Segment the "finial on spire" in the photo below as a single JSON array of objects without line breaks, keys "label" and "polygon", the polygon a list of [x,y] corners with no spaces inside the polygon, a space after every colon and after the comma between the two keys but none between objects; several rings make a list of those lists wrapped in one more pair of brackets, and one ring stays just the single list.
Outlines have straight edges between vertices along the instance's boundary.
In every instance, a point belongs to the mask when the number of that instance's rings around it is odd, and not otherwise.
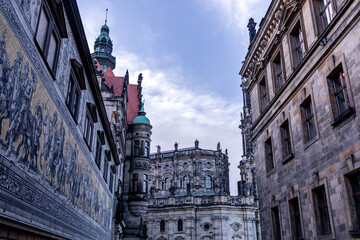
[{"label": "finial on spire", "polygon": [[105,25],[107,25],[107,21],[108,9],[106,9],[106,14],[105,21]]}]

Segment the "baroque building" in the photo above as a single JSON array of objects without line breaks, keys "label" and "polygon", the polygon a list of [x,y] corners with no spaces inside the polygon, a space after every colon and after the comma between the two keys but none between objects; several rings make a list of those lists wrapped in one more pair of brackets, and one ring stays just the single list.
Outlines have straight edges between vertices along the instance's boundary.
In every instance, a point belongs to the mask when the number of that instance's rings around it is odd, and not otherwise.
[{"label": "baroque building", "polygon": [[[253,160],[256,165],[257,194],[259,199],[262,239],[360,239],[360,197],[360,119],[357,113],[360,107],[359,55],[360,51],[360,25],[359,20],[360,2],[348,0],[273,0],[256,33],[254,20],[250,19],[248,27],[250,32],[250,46],[240,71],[243,89],[251,104],[251,108],[248,112],[252,119],[251,128],[246,128],[246,116],[243,117],[241,128],[250,130],[253,153]],[[245,106],[249,104],[246,99]]]},{"label": "baroque building", "polygon": [[236,239],[257,239],[259,229],[257,218],[257,206],[252,195],[236,196],[230,196],[229,187],[229,164],[227,150],[223,153],[219,143],[216,150],[201,149],[197,140],[194,147],[179,149],[176,142],[174,150],[162,151],[159,145],[156,153],[150,155],[150,173],[147,184],[149,185],[149,205],[144,222],[146,226],[148,240],[183,239],[205,240]]}]

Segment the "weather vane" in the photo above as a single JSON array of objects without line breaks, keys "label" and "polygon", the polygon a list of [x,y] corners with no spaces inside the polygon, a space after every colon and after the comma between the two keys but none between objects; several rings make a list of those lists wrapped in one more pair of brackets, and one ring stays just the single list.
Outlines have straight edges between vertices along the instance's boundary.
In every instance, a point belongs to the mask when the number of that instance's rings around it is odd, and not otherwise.
[{"label": "weather vane", "polygon": [[106,9],[106,16],[105,21],[105,25],[107,25],[107,21],[108,9]]}]

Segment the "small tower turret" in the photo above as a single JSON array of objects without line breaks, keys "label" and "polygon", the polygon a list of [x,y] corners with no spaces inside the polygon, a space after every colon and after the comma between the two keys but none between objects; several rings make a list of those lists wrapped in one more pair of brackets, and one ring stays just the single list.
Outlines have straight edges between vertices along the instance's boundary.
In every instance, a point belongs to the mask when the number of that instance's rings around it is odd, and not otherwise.
[{"label": "small tower turret", "polygon": [[106,72],[108,68],[109,66],[112,70],[115,69],[116,62],[116,58],[115,57],[111,55],[113,50],[113,44],[111,39],[109,35],[110,30],[107,24],[107,15],[108,9],[106,9],[106,14],[105,23],[101,28],[100,34],[96,40],[95,39],[94,48],[94,53],[90,54],[92,58],[96,58],[105,72]]}]

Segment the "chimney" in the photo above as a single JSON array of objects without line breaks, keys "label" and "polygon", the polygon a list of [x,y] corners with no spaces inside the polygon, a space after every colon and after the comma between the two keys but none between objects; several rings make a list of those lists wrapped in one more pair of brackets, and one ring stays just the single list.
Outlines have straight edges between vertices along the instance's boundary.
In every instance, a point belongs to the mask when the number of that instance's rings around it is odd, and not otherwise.
[{"label": "chimney", "polygon": [[256,28],[255,30],[256,23],[255,23],[253,18],[250,18],[249,21],[248,25],[247,25],[249,32],[250,41],[249,46],[251,45],[256,35]]}]

